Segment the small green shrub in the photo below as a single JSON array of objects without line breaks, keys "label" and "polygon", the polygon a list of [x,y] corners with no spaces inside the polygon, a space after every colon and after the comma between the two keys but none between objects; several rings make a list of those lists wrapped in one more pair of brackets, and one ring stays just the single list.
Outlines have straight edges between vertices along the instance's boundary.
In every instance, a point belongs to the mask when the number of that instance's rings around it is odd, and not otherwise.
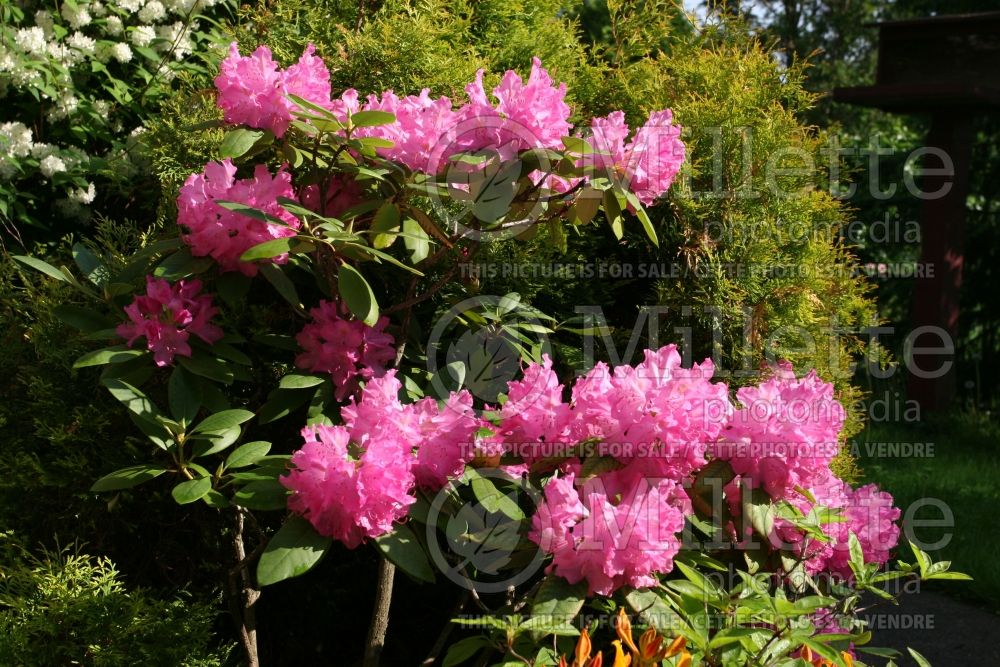
[{"label": "small green shrub", "polygon": [[212,627],[216,613],[210,605],[181,598],[161,599],[142,589],[128,589],[113,563],[105,557],[95,557],[66,550],[59,553],[47,552],[35,557],[11,540],[10,533],[0,536],[0,664],[27,667],[50,667],[54,665],[80,665],[103,667],[142,665],[172,667],[211,667],[223,664],[229,651],[213,646]]}]

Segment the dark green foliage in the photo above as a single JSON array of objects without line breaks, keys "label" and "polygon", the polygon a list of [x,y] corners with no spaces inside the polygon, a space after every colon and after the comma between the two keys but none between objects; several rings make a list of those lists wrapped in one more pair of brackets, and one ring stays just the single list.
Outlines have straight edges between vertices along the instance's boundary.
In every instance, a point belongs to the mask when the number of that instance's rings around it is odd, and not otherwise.
[{"label": "dark green foliage", "polygon": [[229,650],[214,647],[213,628],[216,612],[211,605],[186,598],[161,599],[142,589],[128,589],[111,560],[65,550],[59,553],[43,553],[37,559],[13,541],[8,533],[0,536],[0,664],[27,667],[46,667],[71,664],[98,667],[123,667],[137,665],[172,667],[207,667],[223,665]]}]

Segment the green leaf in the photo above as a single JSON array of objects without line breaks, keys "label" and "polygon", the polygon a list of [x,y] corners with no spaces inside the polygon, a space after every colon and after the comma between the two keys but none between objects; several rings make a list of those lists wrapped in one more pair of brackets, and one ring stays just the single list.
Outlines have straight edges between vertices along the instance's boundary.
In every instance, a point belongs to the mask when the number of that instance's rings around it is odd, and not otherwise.
[{"label": "green leaf", "polygon": [[138,465],[121,469],[106,475],[93,484],[90,490],[94,492],[101,492],[126,489],[133,487],[155,478],[167,471],[165,467],[157,465]]},{"label": "green leaf", "polygon": [[72,253],[75,261],[82,274],[91,282],[98,286],[104,285],[108,278],[108,272],[107,268],[100,259],[89,249],[81,243],[75,243],[72,247]]},{"label": "green leaf", "polygon": [[295,230],[288,222],[258,209],[243,203],[225,200],[215,200],[215,204],[221,207],[244,216],[284,228]]},{"label": "green leaf", "polygon": [[261,130],[254,130],[243,128],[237,128],[226,133],[219,148],[219,154],[221,158],[236,158],[240,157],[249,151],[254,145],[259,140],[264,136],[265,132]]},{"label": "green leaf", "polygon": [[193,444],[193,456],[198,457],[210,455],[223,451],[235,443],[239,438],[242,432],[239,426],[234,426],[229,428],[213,431],[207,431],[192,433],[189,438]]},{"label": "green leaf", "polygon": [[229,454],[225,462],[225,468],[228,469],[246,467],[255,464],[268,453],[271,447],[271,443],[264,441],[256,441],[245,443]]},{"label": "green leaf", "polygon": [[245,251],[240,257],[240,261],[247,262],[262,259],[267,259],[281,255],[289,252],[295,237],[280,237],[254,246]]},{"label": "green leaf", "polygon": [[149,398],[141,391],[130,384],[119,379],[111,378],[101,381],[116,399],[123,403],[128,410],[143,418],[158,421],[164,418],[161,412]]},{"label": "green leaf", "polygon": [[521,624],[518,628],[518,632],[525,631],[529,631],[543,635],[568,636],[574,637],[579,635],[580,631],[572,625],[567,623],[561,623],[550,618],[539,616],[530,618]]},{"label": "green leaf", "polygon": [[911,648],[907,647],[907,650],[910,654],[919,667],[931,667],[931,663],[921,654],[915,650]]},{"label": "green leaf", "polygon": [[168,385],[168,398],[171,414],[174,419],[185,425],[192,423],[196,417],[201,406],[200,392],[197,384],[182,367],[178,366],[172,372]]},{"label": "green leaf", "polygon": [[251,481],[234,494],[233,503],[249,509],[262,510],[281,510],[286,508],[288,492],[276,479],[267,479],[269,480]]},{"label": "green leaf", "polygon": [[947,580],[970,581],[975,580],[969,574],[958,572],[943,571],[945,572],[932,573],[922,578],[928,580],[934,579],[939,580]]},{"label": "green leaf", "polygon": [[53,312],[60,320],[84,333],[91,333],[114,328],[116,320],[90,309],[70,304],[62,304],[54,308]]},{"label": "green leaf", "polygon": [[471,479],[471,486],[474,494],[484,509],[491,513],[502,513],[515,521],[524,519],[525,515],[515,501],[497,489],[491,480],[477,475]]},{"label": "green leaf", "polygon": [[186,247],[171,254],[160,263],[153,272],[155,277],[162,278],[173,281],[185,278],[191,275],[201,273],[212,266],[213,260],[209,257],[194,258]]},{"label": "green leaf", "polygon": [[73,365],[74,369],[110,364],[122,363],[148,354],[148,350],[136,349],[131,349],[124,345],[116,345],[110,347],[104,348],[87,353],[78,358]]},{"label": "green leaf", "polygon": [[582,155],[592,155],[596,153],[595,149],[584,139],[576,137],[567,136],[562,138],[561,141],[568,151]]},{"label": "green leaf", "polygon": [[313,375],[305,375],[290,373],[282,377],[279,384],[279,388],[284,389],[302,389],[312,387],[320,384],[324,382],[325,378]]},{"label": "green leaf", "polygon": [[689,641],[702,648],[707,647],[708,637],[691,627],[663,598],[653,590],[633,590],[626,595],[626,601],[649,625],[665,636],[674,636],[679,633]]},{"label": "green leaf", "polygon": [[210,477],[200,477],[200,478],[184,481],[176,485],[172,490],[171,494],[176,502],[182,505],[194,502],[206,495],[212,488],[212,482]]},{"label": "green leaf", "polygon": [[433,583],[435,576],[423,548],[410,528],[402,523],[392,532],[376,539],[376,544],[386,558],[407,574],[418,580]]},{"label": "green leaf", "polygon": [[58,269],[44,261],[33,257],[28,256],[14,255],[13,258],[25,265],[63,282],[71,283],[70,279]]},{"label": "green leaf", "polygon": [[622,205],[613,189],[605,191],[603,202],[605,214],[615,236],[619,240],[623,239],[624,231],[622,225]]},{"label": "green leaf", "polygon": [[267,586],[303,574],[312,568],[322,559],[332,542],[331,538],[318,535],[309,522],[298,516],[290,516],[274,536],[270,540],[260,557],[257,568],[257,581],[260,586]]},{"label": "green leaf", "polygon": [[743,502],[743,513],[757,534],[766,539],[770,538],[773,529],[776,511],[769,495],[761,489],[754,489],[751,493],[749,498]]},{"label": "green leaf", "polygon": [[178,357],[180,363],[186,370],[199,376],[225,384],[230,384],[234,379],[234,375],[232,371],[224,361],[201,354],[190,357]]},{"label": "green leaf", "polygon": [[313,396],[315,392],[300,390],[282,389],[278,388],[269,393],[267,402],[260,408],[258,415],[258,423],[265,424],[275,421],[288,415],[297,408],[306,402]]},{"label": "green leaf", "polygon": [[371,231],[377,233],[372,242],[373,246],[378,249],[388,248],[395,240],[397,236],[388,233],[398,229],[400,222],[400,214],[398,206],[391,202],[387,202],[379,208],[374,217],[372,222]]},{"label": "green leaf", "polygon": [[542,582],[531,604],[531,613],[533,617],[542,617],[564,624],[571,624],[582,609],[587,595],[587,586],[585,582],[570,585],[564,578],[549,573]]},{"label": "green leaf", "polygon": [[[928,569],[932,565],[932,560],[929,555],[918,547],[911,541],[909,543],[912,551],[916,559],[922,577],[926,574]],[[853,559],[853,552],[852,554],[852,561]]]},{"label": "green leaf", "polygon": [[642,225],[647,236],[654,245],[658,247],[659,243],[655,229],[645,209],[634,193],[628,192],[630,202],[635,210],[635,214]]},{"label": "green leaf", "polygon": [[264,264],[260,266],[260,272],[265,278],[285,300],[298,310],[302,310],[301,302],[299,298],[295,287],[284,271],[272,264]]},{"label": "green leaf", "polygon": [[480,652],[484,648],[488,647],[489,643],[484,637],[478,636],[465,638],[451,645],[445,655],[442,663],[442,667],[454,667],[468,661]]},{"label": "green leaf", "polygon": [[430,250],[430,240],[428,235],[419,222],[412,218],[406,218],[403,222],[404,244],[411,256],[411,262],[415,264],[420,262],[428,257]]},{"label": "green leaf", "polygon": [[210,415],[197,425],[192,431],[192,433],[201,433],[218,431],[222,431],[239,425],[249,420],[254,417],[254,413],[250,411],[242,409],[230,409]]},{"label": "green leaf", "polygon": [[342,264],[338,272],[338,283],[339,291],[350,311],[359,319],[369,326],[373,326],[377,323],[379,315],[379,308],[372,289],[360,272],[349,264]]},{"label": "green leaf", "polygon": [[393,123],[395,120],[395,115],[388,112],[377,110],[364,110],[356,113],[350,116],[350,122],[353,127],[368,127],[379,126]]}]

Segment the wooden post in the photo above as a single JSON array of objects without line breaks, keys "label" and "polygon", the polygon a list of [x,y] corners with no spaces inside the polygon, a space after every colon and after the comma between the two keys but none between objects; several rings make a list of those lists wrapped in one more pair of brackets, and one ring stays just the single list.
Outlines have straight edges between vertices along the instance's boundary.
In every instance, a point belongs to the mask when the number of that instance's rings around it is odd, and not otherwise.
[{"label": "wooden post", "polygon": [[[919,403],[922,409],[934,411],[947,408],[956,393],[956,376],[954,346],[958,332],[960,290],[962,278],[965,217],[972,143],[971,121],[969,115],[959,110],[942,110],[935,113],[926,144],[939,149],[949,156],[953,165],[953,175],[934,173],[922,177],[920,186],[923,193],[944,193],[924,199],[921,214],[921,263],[924,274],[917,274],[912,309],[912,323],[915,332],[925,326],[924,332],[912,337],[913,353],[908,361],[908,396]],[[942,329],[950,340],[953,353],[943,354]],[[926,167],[942,171],[939,158],[933,157]]]}]

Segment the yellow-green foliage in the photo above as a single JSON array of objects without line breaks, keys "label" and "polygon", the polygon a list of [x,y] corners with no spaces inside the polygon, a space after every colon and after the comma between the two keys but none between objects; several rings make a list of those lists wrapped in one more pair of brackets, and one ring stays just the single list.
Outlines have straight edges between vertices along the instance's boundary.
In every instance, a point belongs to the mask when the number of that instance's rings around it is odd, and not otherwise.
[{"label": "yellow-green foliage", "polygon": [[177,599],[168,600],[158,599],[142,589],[128,590],[111,560],[67,551],[34,556],[12,541],[10,534],[0,532],[0,664],[27,667],[49,667],[53,665],[89,665],[95,667],[124,667],[133,665],[200,667],[222,666],[229,651],[212,648],[212,624],[215,614],[210,605]]}]

